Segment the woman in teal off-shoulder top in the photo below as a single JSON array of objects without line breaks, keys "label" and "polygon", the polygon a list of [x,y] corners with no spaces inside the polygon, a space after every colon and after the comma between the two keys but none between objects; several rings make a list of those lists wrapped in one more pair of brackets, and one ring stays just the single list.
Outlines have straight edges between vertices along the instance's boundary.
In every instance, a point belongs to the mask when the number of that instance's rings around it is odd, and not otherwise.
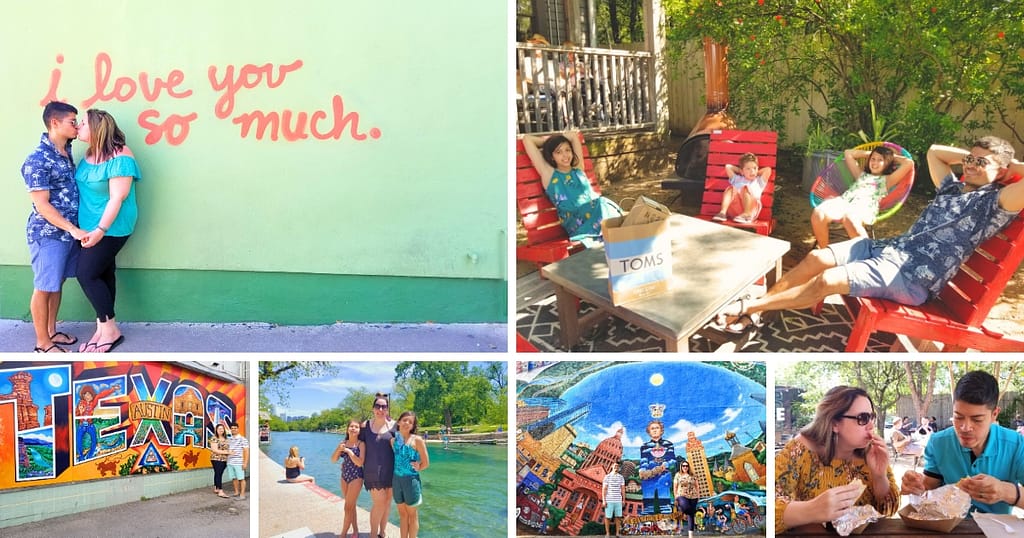
[{"label": "woman in teal off-shoulder top", "polygon": [[562,225],[570,239],[582,241],[588,248],[601,239],[601,220],[620,216],[624,213],[617,204],[595,192],[581,165],[582,145],[576,131],[568,131],[563,134],[555,134],[545,138],[534,135],[526,135],[523,139],[524,148],[539,176],[548,198],[556,208]]},{"label": "woman in teal off-shoulder top", "polygon": [[83,248],[78,261],[77,278],[84,293],[96,312],[97,328],[91,338],[79,348],[81,352],[110,352],[125,340],[115,321],[114,300],[116,293],[115,258],[134,231],[138,212],[134,183],[141,178],[137,163],[113,117],[105,111],[90,108],[86,113],[87,119],[78,126],[78,139],[90,145],[76,172],[76,182],[80,191],[79,225],[84,230],[90,230],[81,240]]}]

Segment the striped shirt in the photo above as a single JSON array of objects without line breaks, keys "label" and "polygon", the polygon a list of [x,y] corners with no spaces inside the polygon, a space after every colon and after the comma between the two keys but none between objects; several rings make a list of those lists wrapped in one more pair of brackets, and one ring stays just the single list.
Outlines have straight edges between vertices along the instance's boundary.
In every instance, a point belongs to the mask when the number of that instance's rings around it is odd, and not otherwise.
[{"label": "striped shirt", "polygon": [[622,492],[624,484],[624,479],[622,475],[616,472],[611,472],[606,475],[603,480],[604,500],[605,503],[610,503],[614,502],[621,503],[623,502]]},{"label": "striped shirt", "polygon": [[243,457],[243,449],[249,448],[249,444],[246,438],[240,435],[234,435],[229,440],[229,449],[231,453],[228,458],[227,463],[230,465],[242,465],[245,463]]}]

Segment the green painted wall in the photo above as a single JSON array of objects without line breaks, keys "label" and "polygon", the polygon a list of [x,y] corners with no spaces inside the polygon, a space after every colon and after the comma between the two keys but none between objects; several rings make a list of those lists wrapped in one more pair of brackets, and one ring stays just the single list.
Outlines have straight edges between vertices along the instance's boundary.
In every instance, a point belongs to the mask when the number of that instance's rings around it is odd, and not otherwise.
[{"label": "green painted wall", "polygon": [[[506,320],[505,282],[493,279],[459,279],[289,273],[123,269],[118,271],[118,296],[117,313],[119,319],[164,322],[188,321],[192,322],[231,323],[254,321],[282,324],[317,325],[344,322],[430,322],[445,323],[485,320]],[[32,292],[32,272],[27,266],[0,266],[0,318],[31,320],[27,300]],[[60,319],[90,320],[96,316],[73,279],[65,289]]]},{"label": "green painted wall", "polygon": [[[336,1],[213,3],[191,0],[169,3],[114,1],[99,9],[86,3],[61,0],[55,4],[16,3],[0,20],[0,76],[11,83],[0,107],[6,126],[0,134],[0,207],[0,317],[21,317],[28,309],[28,252],[23,231],[30,204],[19,169],[43,130],[40,111],[51,94],[80,108],[105,108],[117,118],[138,160],[144,179],[137,185],[140,213],[139,227],[118,259],[123,276],[117,317],[124,320],[263,320],[281,323],[320,323],[326,320],[505,321],[507,300],[508,8],[503,2],[459,1],[451,4]],[[289,128],[244,129],[252,114],[282,120]],[[91,314],[71,301],[61,317],[91,319]],[[155,95],[151,88],[155,79],[174,82]],[[227,72],[238,91],[218,89]],[[317,138],[337,127],[336,138]],[[75,143],[77,161],[85,146]],[[254,284],[265,292],[253,297]]]}]

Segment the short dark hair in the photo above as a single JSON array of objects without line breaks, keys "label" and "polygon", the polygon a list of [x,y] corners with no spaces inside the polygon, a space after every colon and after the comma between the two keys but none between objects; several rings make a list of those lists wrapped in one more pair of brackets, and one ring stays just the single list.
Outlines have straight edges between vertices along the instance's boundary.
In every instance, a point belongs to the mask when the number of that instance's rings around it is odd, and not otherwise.
[{"label": "short dark hair", "polygon": [[239,427],[239,425],[236,421],[232,421],[229,423],[229,427]]},{"label": "short dark hair", "polygon": [[954,392],[954,401],[962,401],[969,404],[978,405],[983,405],[990,409],[994,409],[998,405],[999,390],[998,383],[995,377],[988,373],[980,370],[976,370],[966,373],[957,383]]},{"label": "short dark hair", "polygon": [[77,114],[78,112],[77,108],[70,104],[58,101],[50,101],[44,108],[42,118],[45,126],[49,129],[49,124],[52,119],[59,119],[71,114]]}]

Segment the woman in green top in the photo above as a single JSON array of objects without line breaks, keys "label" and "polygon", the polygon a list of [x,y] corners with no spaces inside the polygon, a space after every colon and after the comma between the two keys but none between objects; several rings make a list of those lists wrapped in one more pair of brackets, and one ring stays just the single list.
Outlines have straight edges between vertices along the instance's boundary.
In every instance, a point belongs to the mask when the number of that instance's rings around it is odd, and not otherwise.
[{"label": "woman in green top", "polygon": [[76,182],[80,192],[79,225],[84,230],[90,230],[81,241],[83,249],[79,258],[77,276],[80,286],[96,312],[97,328],[93,336],[79,348],[81,352],[110,352],[125,340],[115,321],[114,302],[116,293],[115,258],[134,230],[137,217],[135,181],[141,178],[137,163],[113,117],[105,111],[90,108],[86,114],[88,119],[78,127],[78,140],[88,143],[88,149],[76,172]]}]

